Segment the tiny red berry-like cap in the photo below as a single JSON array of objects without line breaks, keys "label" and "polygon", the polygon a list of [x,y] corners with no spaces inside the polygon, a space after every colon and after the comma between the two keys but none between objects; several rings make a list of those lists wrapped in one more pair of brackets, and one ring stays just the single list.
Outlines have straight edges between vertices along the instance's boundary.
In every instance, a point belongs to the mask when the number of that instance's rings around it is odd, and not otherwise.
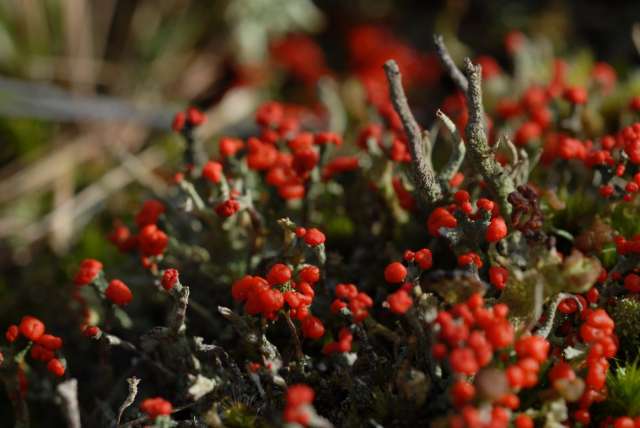
[{"label": "tiny red berry-like cap", "polygon": [[320,271],[318,267],[312,265],[308,265],[301,269],[298,275],[301,280],[309,283],[313,284],[317,283],[320,279]]},{"label": "tiny red berry-like cap", "polygon": [[101,331],[99,327],[95,326],[87,326],[83,331],[83,335],[87,337],[96,337],[100,332]]},{"label": "tiny red berry-like cap", "polygon": [[38,344],[49,350],[54,351],[61,348],[63,344],[62,338],[49,334],[43,334],[37,341]]},{"label": "tiny red berry-like cap", "polygon": [[190,125],[194,126],[198,126],[205,122],[206,122],[206,116],[199,110],[194,107],[191,107],[187,109],[186,116],[186,120],[188,121]]},{"label": "tiny red berry-like cap", "polygon": [[288,282],[292,277],[292,273],[290,268],[284,264],[280,263],[273,265],[267,274],[267,279],[268,283],[272,285],[281,284]]},{"label": "tiny red berry-like cap", "polygon": [[32,316],[23,317],[19,326],[19,330],[22,335],[31,341],[36,341],[44,334],[45,330],[45,326],[43,322],[36,318]]},{"label": "tiny red berry-like cap", "polygon": [[230,199],[223,202],[216,206],[215,210],[217,215],[221,217],[229,217],[236,213],[240,208],[240,203],[236,200]]},{"label": "tiny red berry-like cap", "polygon": [[103,267],[102,263],[97,260],[93,259],[84,259],[81,263],[77,273],[74,278],[74,283],[80,286],[90,284],[97,276]]},{"label": "tiny red berry-like cap", "polygon": [[168,401],[160,397],[156,397],[143,400],[140,406],[140,410],[145,413],[151,418],[154,419],[159,416],[164,415],[170,415],[173,410],[172,404]]},{"label": "tiny red berry-like cap", "polygon": [[9,326],[5,334],[6,340],[10,343],[14,342],[18,337],[19,335],[19,331],[18,326],[14,325],[10,325],[12,326]]},{"label": "tiny red berry-like cap", "polygon": [[324,325],[322,323],[319,319],[311,315],[302,320],[302,329],[304,337],[312,339],[318,339],[324,335],[325,331]]},{"label": "tiny red berry-like cap", "polygon": [[310,404],[314,399],[315,394],[312,388],[304,384],[297,384],[295,385],[291,385],[287,390],[286,396],[286,400],[287,406],[297,407],[306,404]]},{"label": "tiny red berry-like cap", "polygon": [[171,268],[167,269],[163,272],[162,280],[161,278],[161,284],[164,289],[168,291],[172,289],[178,281],[179,277],[179,272],[175,269]]},{"label": "tiny red berry-like cap", "polygon": [[168,244],[168,236],[154,224],[149,224],[142,229],[138,236],[138,242],[140,250],[144,256],[154,256],[161,255],[165,250]]},{"label": "tiny red berry-like cap", "polygon": [[105,292],[105,297],[113,303],[119,305],[125,305],[131,302],[133,297],[132,293],[126,284],[120,280],[114,278],[109,284]]},{"label": "tiny red berry-like cap", "polygon": [[385,280],[390,283],[400,283],[404,281],[407,275],[407,271],[406,267],[399,262],[393,262],[388,265],[385,269],[384,274]]},{"label": "tiny red berry-like cap", "polygon": [[404,289],[400,289],[387,297],[387,302],[391,311],[396,314],[403,314],[407,312],[413,305],[413,301],[410,295]]},{"label": "tiny red berry-like cap", "polygon": [[222,180],[223,170],[223,165],[219,162],[212,161],[208,161],[203,167],[202,172],[202,177],[214,184],[218,184]]},{"label": "tiny red berry-like cap", "polygon": [[177,132],[181,132],[186,122],[186,115],[184,112],[180,112],[175,115],[172,123],[172,127],[173,131]]},{"label": "tiny red berry-like cap", "polygon": [[59,377],[63,376],[66,370],[65,366],[62,363],[59,359],[55,358],[51,359],[50,359],[47,365],[47,370],[51,373],[58,377]]},{"label": "tiny red berry-like cap", "polygon": [[323,232],[316,228],[309,228],[304,236],[305,243],[310,246],[315,246],[325,243],[326,238]]},{"label": "tiny red berry-like cap", "polygon": [[496,242],[502,239],[507,236],[508,230],[505,222],[502,217],[494,217],[487,228],[485,237],[488,242]]}]

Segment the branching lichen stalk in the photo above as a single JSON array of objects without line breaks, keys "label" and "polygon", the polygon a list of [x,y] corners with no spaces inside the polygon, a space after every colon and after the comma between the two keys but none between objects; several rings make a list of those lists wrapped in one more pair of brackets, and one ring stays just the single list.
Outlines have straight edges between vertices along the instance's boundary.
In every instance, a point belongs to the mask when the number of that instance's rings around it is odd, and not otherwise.
[{"label": "branching lichen stalk", "polygon": [[467,78],[455,64],[444,42],[442,35],[436,34],[434,37],[434,43],[436,48],[436,52],[448,74],[455,84],[462,92],[467,93],[469,84]]},{"label": "branching lichen stalk", "polygon": [[466,146],[454,123],[445,113],[440,110],[436,112],[436,117],[440,120],[454,138],[454,144],[452,152],[448,161],[439,174],[439,178],[440,182],[443,187],[451,180],[458,171],[464,159],[466,152]]},{"label": "branching lichen stalk", "polygon": [[436,179],[434,171],[424,152],[424,142],[420,128],[411,112],[406,95],[402,86],[402,81],[400,71],[397,63],[393,60],[389,60],[385,63],[384,68],[389,86],[391,101],[396,112],[400,118],[407,136],[409,149],[413,160],[412,167],[414,179],[414,183],[418,192],[418,198],[421,204],[425,206],[432,206],[442,198],[442,189]]},{"label": "branching lichen stalk", "polygon": [[465,70],[468,80],[467,101],[469,112],[469,118],[466,130],[467,146],[471,162],[474,169],[479,172],[498,198],[500,203],[502,213],[506,220],[510,218],[511,206],[507,199],[508,195],[515,191],[513,180],[496,160],[493,152],[488,143],[485,125],[485,117],[482,102],[481,75],[481,65],[475,65],[467,58],[465,62]]}]

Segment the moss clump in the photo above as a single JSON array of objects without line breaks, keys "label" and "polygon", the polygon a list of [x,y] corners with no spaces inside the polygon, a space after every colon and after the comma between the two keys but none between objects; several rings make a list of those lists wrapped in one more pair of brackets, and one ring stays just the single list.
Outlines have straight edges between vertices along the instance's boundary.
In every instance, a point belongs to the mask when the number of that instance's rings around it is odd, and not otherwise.
[{"label": "moss clump", "polygon": [[612,308],[610,312],[615,322],[615,329],[620,341],[620,345],[619,356],[629,356],[636,355],[640,345],[640,301],[634,298],[625,297],[619,300],[616,305]]}]

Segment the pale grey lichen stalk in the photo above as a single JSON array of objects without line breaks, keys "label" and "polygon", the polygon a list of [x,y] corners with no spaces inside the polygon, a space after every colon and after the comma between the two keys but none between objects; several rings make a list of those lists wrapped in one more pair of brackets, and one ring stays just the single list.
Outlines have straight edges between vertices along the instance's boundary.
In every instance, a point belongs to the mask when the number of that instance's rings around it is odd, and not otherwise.
[{"label": "pale grey lichen stalk", "polygon": [[397,64],[394,60],[389,60],[384,64],[384,68],[388,81],[391,100],[395,110],[400,117],[404,129],[407,136],[409,149],[412,157],[412,171],[419,201],[424,206],[431,206],[438,202],[442,197],[442,189],[438,182],[430,161],[426,157],[424,148],[426,141],[423,139],[420,128],[413,115],[410,109],[406,95],[402,86],[402,80],[399,68]]},{"label": "pale grey lichen stalk", "polygon": [[481,66],[473,64],[469,58],[465,59],[465,74],[456,66],[444,43],[442,36],[435,34],[434,39],[436,51],[445,69],[458,88],[466,95],[469,113],[469,120],[466,128],[467,150],[473,169],[481,175],[497,198],[505,220],[509,221],[512,208],[507,199],[508,195],[516,190],[513,179],[496,160],[493,152],[489,146],[485,126],[485,116],[482,101],[482,83]]}]

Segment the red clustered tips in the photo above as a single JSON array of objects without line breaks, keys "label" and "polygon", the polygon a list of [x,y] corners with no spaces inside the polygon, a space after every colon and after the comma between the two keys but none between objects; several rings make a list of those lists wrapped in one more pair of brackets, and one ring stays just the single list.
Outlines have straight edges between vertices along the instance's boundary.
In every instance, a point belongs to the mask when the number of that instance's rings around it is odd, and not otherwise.
[{"label": "red clustered tips", "polygon": [[209,161],[205,163],[202,169],[202,177],[210,183],[217,184],[221,182],[223,175],[223,165],[219,162],[213,161]]},{"label": "red clustered tips", "polygon": [[314,247],[325,243],[326,238],[323,232],[316,228],[307,229],[303,235],[304,242],[309,246]]},{"label": "red clustered tips", "polygon": [[353,320],[357,323],[363,321],[369,314],[368,309],[373,306],[373,301],[369,295],[364,292],[359,291],[357,287],[353,284],[345,284],[341,283],[336,285],[335,292],[336,299],[332,303],[330,308],[333,313],[337,313],[344,308],[348,308],[352,315]]},{"label": "red clustered tips", "polygon": [[491,266],[489,269],[489,282],[495,287],[499,290],[503,290],[506,287],[509,276],[509,272],[505,268],[498,266]]},{"label": "red clustered tips", "polygon": [[270,45],[270,52],[275,61],[297,79],[308,86],[313,87],[321,76],[325,75],[330,73],[325,60],[324,54],[321,48],[311,37],[301,34],[292,34],[284,38],[277,40]]},{"label": "red clustered tips", "polygon": [[240,210],[240,204],[237,200],[233,199],[228,199],[218,204],[215,208],[215,211],[218,216],[225,218],[230,217]]},{"label": "red clustered tips", "polygon": [[272,266],[265,277],[246,275],[233,283],[231,293],[234,300],[245,303],[244,308],[245,312],[250,315],[261,315],[270,320],[276,319],[280,310],[284,310],[286,304],[291,317],[302,322],[303,336],[313,339],[321,338],[324,333],[324,327],[320,320],[310,314],[309,308],[315,295],[313,285],[320,280],[320,271],[316,266],[308,265],[302,267],[297,273],[295,281],[291,268],[284,264],[279,263]]},{"label": "red clustered tips", "polygon": [[307,426],[310,421],[309,407],[315,398],[315,394],[312,388],[304,384],[296,384],[288,387],[285,397],[285,408],[283,414],[284,421],[290,423],[296,423],[303,426]]},{"label": "red clustered tips", "polygon": [[482,268],[483,264],[482,260],[478,254],[474,252],[470,252],[459,255],[457,259],[458,266],[463,267],[471,265],[475,265],[478,269]]},{"label": "red clustered tips", "polygon": [[97,260],[93,259],[84,259],[81,263],[79,268],[74,278],[74,283],[79,286],[87,285],[91,283],[98,275],[102,271],[103,267],[102,263]]},{"label": "red clustered tips", "polygon": [[492,201],[485,198],[481,198],[476,201],[477,210],[475,212],[468,192],[464,190],[458,190],[454,195],[454,199],[455,203],[448,207],[439,207],[432,211],[427,220],[427,227],[429,234],[435,237],[440,236],[441,229],[452,229],[458,227],[458,221],[454,214],[457,210],[471,221],[476,221],[484,219],[489,221],[485,234],[485,240],[490,243],[498,242],[507,236],[508,230],[505,220],[498,213],[498,206]]},{"label": "red clustered tips", "polygon": [[42,321],[32,316],[28,315],[23,317],[19,325],[13,325],[9,326],[5,334],[6,340],[10,343],[14,343],[22,335],[26,340],[33,342],[29,354],[32,359],[41,362],[47,363],[47,370],[54,375],[58,377],[63,376],[66,370],[65,365],[56,356],[56,351],[60,350],[63,345],[63,341],[60,337],[50,334],[45,333],[45,325]]},{"label": "red clustered tips", "polygon": [[179,280],[179,272],[175,269],[172,268],[164,270],[162,275],[161,282],[162,287],[167,291],[170,291],[176,284]]},{"label": "red clustered tips", "polygon": [[490,308],[485,308],[483,298],[478,294],[474,294],[464,303],[457,304],[449,311],[440,311],[435,320],[438,332],[438,343],[433,347],[434,356],[438,359],[444,359],[448,354],[448,361],[454,373],[470,376],[476,374],[480,368],[487,366],[493,359],[494,352],[502,350],[512,345],[514,340],[514,329],[507,319],[508,309],[504,304],[497,304]]},{"label": "red clustered tips", "polygon": [[508,232],[506,224],[503,218],[498,216],[492,219],[486,231],[485,237],[486,241],[491,243],[499,241],[505,237],[506,237]]},{"label": "red clustered tips", "polygon": [[143,227],[138,236],[138,242],[140,250],[143,256],[158,256],[163,254],[168,244],[168,236],[154,224],[151,224]]},{"label": "red clustered tips", "polygon": [[[320,148],[329,145],[342,145],[342,137],[332,132],[314,132],[300,131],[299,116],[301,111],[274,101],[261,105],[256,114],[256,122],[261,128],[261,135],[257,137],[249,137],[246,144],[241,140],[228,137],[222,138],[219,143],[220,157],[224,159],[235,155],[246,146],[246,163],[249,169],[264,173],[266,183],[276,188],[279,196],[286,200],[294,200],[303,198],[305,194],[305,183],[310,179],[312,170],[320,166]],[[329,161],[322,170],[322,179],[328,179],[339,173],[351,171],[358,168],[358,161],[356,157],[342,156]],[[222,164],[211,161],[206,164],[203,170],[203,177],[214,183],[218,183],[222,178]],[[227,210],[218,214],[224,216],[232,215],[236,210]]]},{"label": "red clustered tips", "polygon": [[340,331],[338,336],[338,340],[331,342],[326,343],[323,348],[323,353],[327,355],[334,353],[343,353],[350,352],[352,347],[353,335],[349,329],[344,326]]},{"label": "red clustered tips", "polygon": [[402,263],[398,262],[395,262],[388,264],[384,271],[384,277],[386,281],[393,284],[402,283],[405,279],[407,275],[407,269]]},{"label": "red clustered tips", "polygon": [[36,318],[32,316],[24,316],[21,321],[18,328],[21,335],[27,339],[31,341],[36,341],[44,334],[45,330],[45,326],[43,322]]},{"label": "red clustered tips", "polygon": [[131,302],[133,298],[133,294],[129,288],[125,283],[120,280],[116,279],[110,281],[105,291],[105,296],[108,300],[117,305],[126,305]]},{"label": "red clustered tips", "polygon": [[160,416],[164,416],[169,415],[173,412],[173,408],[172,404],[168,401],[160,397],[156,397],[143,400],[140,406],[140,410],[148,416],[149,418],[154,419]]},{"label": "red clustered tips", "polygon": [[430,235],[436,237],[440,236],[440,228],[453,228],[457,227],[457,220],[449,211],[442,207],[438,207],[431,213],[428,219],[427,223],[427,227]]},{"label": "red clustered tips", "polygon": [[409,294],[405,289],[401,288],[388,296],[386,301],[389,307],[389,310],[394,313],[400,315],[405,314],[413,305],[413,300]]},{"label": "red clustered tips", "polygon": [[172,128],[174,132],[181,132],[189,130],[194,127],[196,127],[206,122],[207,117],[199,110],[194,107],[189,107],[186,111],[177,113],[174,117],[172,124]]},{"label": "red clustered tips", "polygon": [[137,214],[136,213],[135,221],[138,227],[141,229],[145,226],[153,224],[154,225],[157,223],[158,219],[165,211],[165,207],[163,203],[157,200],[152,199],[144,202],[141,208]]}]

